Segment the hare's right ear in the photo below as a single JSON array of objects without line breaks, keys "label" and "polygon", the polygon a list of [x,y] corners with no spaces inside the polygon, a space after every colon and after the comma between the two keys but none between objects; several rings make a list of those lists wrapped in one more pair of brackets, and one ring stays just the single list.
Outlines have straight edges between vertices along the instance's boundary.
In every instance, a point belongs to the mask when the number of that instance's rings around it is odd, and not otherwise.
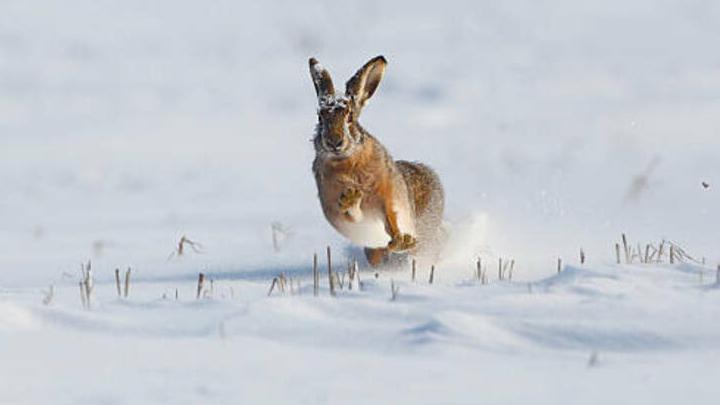
[{"label": "hare's right ear", "polygon": [[346,96],[352,99],[358,112],[361,110],[376,90],[383,76],[387,62],[383,56],[377,56],[369,61],[362,67],[355,74],[346,84]]},{"label": "hare's right ear", "polygon": [[335,92],[331,77],[328,71],[314,58],[309,58],[309,68],[312,80],[317,93],[318,101],[325,97],[334,96]]}]

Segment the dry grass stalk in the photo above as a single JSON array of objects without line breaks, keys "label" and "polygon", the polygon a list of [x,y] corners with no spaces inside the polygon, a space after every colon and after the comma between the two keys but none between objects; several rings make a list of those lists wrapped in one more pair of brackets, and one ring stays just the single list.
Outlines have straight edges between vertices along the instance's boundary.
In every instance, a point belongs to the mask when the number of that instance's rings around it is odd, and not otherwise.
[{"label": "dry grass stalk", "polygon": [[276,277],[272,279],[271,285],[267,294],[269,296],[271,295],[275,287],[278,283],[278,278]]},{"label": "dry grass stalk", "polygon": [[502,258],[498,258],[498,278],[499,280],[503,280],[503,262]]},{"label": "dry grass stalk", "polygon": [[120,272],[119,268],[116,268],[115,271],[115,275],[116,287],[118,298],[122,298],[122,294],[120,276]]},{"label": "dry grass stalk", "polygon": [[92,293],[94,285],[94,280],[92,275],[92,271],[91,262],[89,261],[85,266],[81,265],[82,280],[80,282],[81,294],[84,308],[91,309],[91,301]]},{"label": "dry grass stalk", "polygon": [[508,275],[508,280],[511,281],[512,281],[513,272],[515,263],[515,261],[513,258],[510,262],[509,270]]},{"label": "dry grass stalk", "polygon": [[318,262],[317,255],[316,252],[313,256],[313,290],[314,296],[318,296],[319,292],[319,281]]},{"label": "dry grass stalk", "polygon": [[[693,257],[680,245],[672,241],[662,240],[656,247],[653,243],[646,244],[644,248],[638,242],[636,247],[632,247],[628,242],[626,235],[622,233],[623,239],[623,244],[626,250],[626,263],[633,263],[636,258],[641,263],[662,263],[665,257],[670,264],[683,263],[691,262],[697,264],[704,264],[704,262]],[[620,249],[618,243],[615,244],[616,256],[616,260],[619,265],[620,262]]]},{"label": "dry grass stalk", "polygon": [[127,298],[129,294],[130,282],[131,273],[131,269],[129,266],[125,273],[124,292],[124,298]]},{"label": "dry grass stalk", "polygon": [[478,280],[482,280],[482,259],[480,258],[478,258],[476,264],[476,277]]},{"label": "dry grass stalk", "polygon": [[506,259],[505,261],[504,259],[502,270],[503,277],[508,274],[508,270],[509,264],[510,262]]},{"label": "dry grass stalk", "polygon": [[186,246],[191,248],[195,253],[202,253],[202,245],[199,243],[188,239],[184,234],[179,241],[175,250],[169,255],[168,260],[172,259],[175,256],[181,257],[185,254],[186,250]]},{"label": "dry grass stalk", "polygon": [[344,279],[346,275],[347,277],[347,284],[348,290],[352,290],[352,265],[350,260],[348,258],[346,271],[343,275]]},{"label": "dry grass stalk", "polygon": [[434,280],[434,276],[435,266],[433,265],[432,264],[429,279],[429,284],[433,284]]},{"label": "dry grass stalk", "polygon": [[287,287],[287,279],[284,273],[280,273],[278,277],[278,285],[280,292],[284,295],[286,291]]},{"label": "dry grass stalk", "polygon": [[354,281],[356,285],[356,289],[359,290],[361,289],[360,280],[359,276],[360,277],[358,261],[355,258],[353,261],[353,269]]},{"label": "dry grass stalk", "polygon": [[348,262],[347,277],[347,282],[348,290],[352,290],[353,289],[354,277],[354,268],[352,262]]},{"label": "dry grass stalk", "polygon": [[357,285],[357,290],[362,292],[363,288],[363,284],[360,279],[360,275],[359,268],[357,260],[354,260],[354,274]]},{"label": "dry grass stalk", "polygon": [[177,301],[179,298],[179,292],[177,288],[175,288],[175,300]]},{"label": "dry grass stalk", "polygon": [[394,284],[394,280],[391,279],[391,301],[395,301],[397,298],[399,290],[399,286],[397,286]]},{"label": "dry grass stalk", "polygon": [[658,248],[657,250],[652,244],[649,244],[648,247],[652,250],[647,258],[646,264],[647,263],[651,263],[655,260],[655,256],[658,252]]},{"label": "dry grass stalk", "polygon": [[348,290],[352,290],[355,282],[355,275],[356,269],[355,265],[356,261],[354,259],[352,262],[348,262],[348,273],[347,271],[348,277]]},{"label": "dry grass stalk", "polygon": [[625,261],[626,263],[630,263],[631,259],[630,258],[630,251],[625,233],[622,233],[622,240],[625,256]]},{"label": "dry grass stalk", "polygon": [[209,289],[205,289],[202,294],[202,297],[205,298],[213,298],[214,294],[214,281],[212,278],[208,278],[210,286]]},{"label": "dry grass stalk", "polygon": [[416,281],[416,259],[413,258],[412,260],[411,269],[411,281],[414,282]]},{"label": "dry grass stalk", "polygon": [[[81,276],[81,280],[85,281],[84,280],[86,277],[86,271],[87,271],[85,263],[80,263]],[[91,262],[89,261],[88,260],[87,266],[91,266]]]},{"label": "dry grass stalk", "polygon": [[634,260],[636,256],[640,256],[635,253],[635,249],[631,246],[629,247],[630,255],[629,263],[632,263]]},{"label": "dry grass stalk", "polygon": [[338,285],[341,291],[344,287],[344,274],[341,275],[337,273],[339,272],[334,272],[335,279],[337,287]]},{"label": "dry grass stalk", "polygon": [[716,285],[720,285],[720,263],[717,267],[716,274]]},{"label": "dry grass stalk", "polygon": [[669,260],[670,264],[674,264],[675,260],[675,246],[671,244],[670,247],[669,252]]},{"label": "dry grass stalk", "polygon": [[586,258],[584,250],[581,247],[580,252],[580,264],[583,265],[585,264],[585,260]]},{"label": "dry grass stalk", "polygon": [[557,263],[557,272],[559,275],[562,269],[562,259],[560,258],[558,258]]},{"label": "dry grass stalk", "polygon": [[94,286],[94,279],[92,275],[92,268],[91,263],[89,260],[86,265],[85,280],[85,282],[88,287],[88,291],[91,292]]},{"label": "dry grass stalk", "polygon": [[81,281],[77,284],[79,284],[81,300],[82,305],[84,309],[87,309],[88,307],[86,295],[86,293],[83,281]]},{"label": "dry grass stalk", "polygon": [[662,259],[663,252],[665,243],[664,239],[660,244],[658,248],[657,263],[660,263]]},{"label": "dry grass stalk", "polygon": [[696,259],[687,253],[683,247],[676,243],[672,242],[668,242],[673,248],[673,253],[674,259],[680,262],[692,262],[696,264],[702,264],[702,262]]},{"label": "dry grass stalk", "polygon": [[328,273],[328,277],[330,293],[331,297],[336,295],[334,281],[333,273],[332,269],[331,250],[330,246],[327,246],[327,259]]},{"label": "dry grass stalk", "polygon": [[196,295],[196,299],[200,299],[202,295],[204,288],[205,276],[203,273],[199,273],[198,278]]}]

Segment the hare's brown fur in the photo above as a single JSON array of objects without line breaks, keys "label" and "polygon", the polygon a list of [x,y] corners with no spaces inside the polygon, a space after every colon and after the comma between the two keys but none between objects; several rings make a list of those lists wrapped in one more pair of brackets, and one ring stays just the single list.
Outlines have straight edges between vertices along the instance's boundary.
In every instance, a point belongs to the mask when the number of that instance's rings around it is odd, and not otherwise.
[{"label": "hare's brown fur", "polygon": [[314,141],[316,153],[313,168],[323,212],[330,223],[340,232],[354,242],[365,246],[368,260],[376,266],[392,252],[428,250],[436,244],[442,216],[443,204],[443,193],[439,178],[430,168],[422,164],[403,161],[394,161],[385,148],[371,135],[360,126],[357,119],[364,105],[376,89],[384,71],[385,59],[378,57],[371,60],[348,81],[345,96],[336,96],[329,73],[314,60],[310,60],[311,75],[317,92],[320,106],[318,110],[319,120]]}]

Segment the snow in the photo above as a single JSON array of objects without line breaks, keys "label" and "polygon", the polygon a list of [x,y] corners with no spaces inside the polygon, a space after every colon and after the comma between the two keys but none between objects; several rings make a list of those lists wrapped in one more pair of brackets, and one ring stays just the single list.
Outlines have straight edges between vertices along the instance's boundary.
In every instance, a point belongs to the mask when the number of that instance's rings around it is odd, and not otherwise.
[{"label": "snow", "polygon": [[[304,277],[300,293],[267,297],[267,280],[226,279],[215,281],[213,298],[195,300],[195,283],[183,280],[138,283],[127,300],[116,299],[113,284],[98,285],[92,311],[81,310],[76,289],[71,286],[60,288],[50,306],[40,305],[37,290],[4,292],[0,306],[3,366],[0,371],[4,387],[0,399],[2,403],[88,402],[135,403],[140,402],[367,403],[373,401],[397,403],[453,402],[474,403],[479,399],[501,402],[523,401],[605,403],[609,401],[715,403],[720,333],[716,325],[720,289],[707,278],[700,282],[697,266],[597,266],[592,268],[566,267],[562,273],[532,283],[496,281],[483,285],[474,281],[448,282],[439,271],[432,286],[426,283],[427,269],[421,269],[414,284],[408,271],[382,273],[377,280],[369,273],[362,273],[363,291],[342,290],[332,299],[322,278],[320,296],[313,298],[311,281]],[[398,299],[390,301],[390,280],[399,287]],[[170,291],[178,287],[178,301]]]},{"label": "snow", "polygon": [[[714,403],[719,393],[718,296],[714,267],[720,262],[720,176],[720,56],[712,51],[720,38],[720,5],[709,1],[555,2],[551,5],[527,0],[419,2],[297,2],[78,1],[73,4],[9,0],[0,9],[0,403],[458,403],[535,401],[541,403]],[[398,159],[417,160],[436,168],[444,184],[450,241],[430,286],[426,264],[412,283],[408,267],[375,275],[363,266],[364,291],[341,291],[329,298],[324,272],[320,297],[312,297],[311,255],[332,246],[337,270],[363,253],[336,233],[322,215],[310,169],[317,100],[306,64],[314,55],[341,84],[369,59],[381,53],[389,60],[383,82],[364,110],[361,122]],[[614,244],[624,231],[634,244],[674,240],[708,265],[615,264]],[[90,259],[95,279],[91,310],[83,310],[79,295],[80,265]],[[282,272],[302,284],[302,295],[266,296],[271,280]],[[113,270],[133,268],[129,298],[116,298]],[[517,260],[513,281],[499,281],[493,269],[499,257]],[[212,297],[195,299],[198,272],[214,280]],[[183,234],[204,248],[168,259]],[[488,285],[472,278],[478,255],[488,263]],[[589,257],[584,267],[577,264],[580,247]],[[398,299],[391,302],[390,281],[399,287]],[[271,224],[282,230],[274,249]],[[51,303],[42,305],[50,285],[55,286]],[[567,266],[556,275],[557,257]]]}]

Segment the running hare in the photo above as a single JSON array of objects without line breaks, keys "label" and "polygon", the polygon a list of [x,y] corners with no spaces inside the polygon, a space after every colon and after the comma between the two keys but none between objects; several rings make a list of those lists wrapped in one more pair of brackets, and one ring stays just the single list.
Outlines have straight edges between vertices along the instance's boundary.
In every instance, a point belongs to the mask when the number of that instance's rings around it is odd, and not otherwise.
[{"label": "running hare", "polygon": [[428,255],[437,255],[444,202],[443,190],[437,174],[426,165],[404,161],[394,161],[386,149],[358,123],[358,119],[363,108],[378,87],[387,63],[383,56],[377,56],[368,62],[347,82],[345,94],[336,94],[330,74],[313,57],[309,61],[310,72],[318,98],[318,121],[313,142],[316,153],[313,169],[324,214],[333,227],[353,242],[364,247],[369,264],[376,266],[386,262],[392,252]]}]

